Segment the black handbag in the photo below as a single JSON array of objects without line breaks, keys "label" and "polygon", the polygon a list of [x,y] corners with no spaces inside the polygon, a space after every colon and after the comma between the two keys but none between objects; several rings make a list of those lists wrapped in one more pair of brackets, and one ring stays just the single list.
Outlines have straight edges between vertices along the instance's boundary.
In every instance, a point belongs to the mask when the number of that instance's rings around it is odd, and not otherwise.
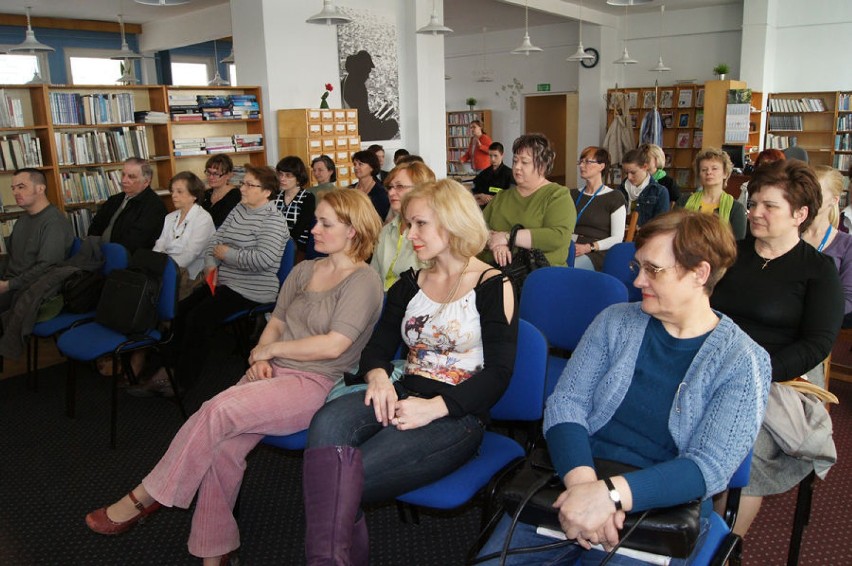
[{"label": "black handbag", "polygon": [[513,281],[519,292],[528,275],[533,271],[540,268],[550,266],[549,261],[541,250],[534,248],[529,249],[515,246],[516,237],[518,230],[524,229],[523,225],[517,224],[510,229],[508,245],[512,255],[512,260],[508,265],[503,268],[503,272]]},{"label": "black handbag", "polygon": [[[686,558],[692,553],[700,532],[700,501],[696,500],[672,507],[652,510],[644,513],[631,513],[626,516],[623,532],[629,532],[629,536],[622,539],[623,547],[650,553],[678,558]],[[515,513],[522,502],[529,499],[520,511],[519,521],[561,531],[561,526],[558,519],[558,510],[551,506],[565,488],[553,468],[546,448],[536,448],[521,469],[507,484],[501,494],[503,507],[511,516]],[[599,477],[610,477],[638,469],[628,465],[596,458],[595,467]]]}]

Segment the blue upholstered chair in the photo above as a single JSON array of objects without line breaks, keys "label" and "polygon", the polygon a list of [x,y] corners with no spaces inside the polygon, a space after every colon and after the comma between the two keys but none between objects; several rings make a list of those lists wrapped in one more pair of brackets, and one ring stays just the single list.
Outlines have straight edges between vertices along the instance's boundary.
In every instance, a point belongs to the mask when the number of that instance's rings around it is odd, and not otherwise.
[{"label": "blue upholstered chair", "polygon": [[[149,348],[154,348],[171,339],[171,333],[165,333],[158,329],[151,329],[143,335],[130,337],[115,331],[96,322],[89,322],[71,328],[63,333],[56,342],[61,353],[69,358],[66,394],[66,409],[69,417],[74,417],[75,409],[76,362],[92,362],[105,355],[112,355],[112,383],[110,445],[115,449],[116,437],[118,382],[119,375],[118,368],[119,357],[134,351]],[[162,283],[157,305],[158,318],[161,323],[175,319],[178,290],[178,269],[176,263],[169,257],[162,278]],[[181,401],[179,392],[170,369],[166,367],[169,379],[175,392],[175,398],[182,415],[186,419],[186,413]]]},{"label": "blue upholstered chair", "polygon": [[641,290],[637,288],[633,285],[636,275],[629,269],[629,264],[634,258],[636,249],[634,242],[624,242],[613,245],[607,252],[604,261],[602,272],[613,276],[623,283],[627,289],[628,293],[628,300],[631,302],[641,301]]},{"label": "blue upholstered chair", "polygon": [[[491,431],[486,431],[478,452],[470,461],[440,480],[397,497],[398,501],[412,505],[437,509],[454,509],[469,501],[503,470],[522,459],[526,453],[525,447],[513,439]],[[509,386],[501,398],[489,412],[493,420],[502,421],[536,423],[543,417],[544,403],[544,388],[548,346],[544,335],[529,322],[520,319],[515,367]],[[488,501],[483,510],[484,516],[488,516],[489,506]]]},{"label": "blue upholstered chair", "polygon": [[[55,338],[61,333],[77,324],[94,319],[95,311],[84,313],[73,313],[63,310],[60,314],[51,319],[35,324],[30,335],[27,339],[27,365],[32,387],[37,391],[38,383],[39,338]],[[114,243],[105,243],[100,245],[104,262],[101,270],[104,277],[116,269],[123,269],[127,267],[129,259],[129,255],[126,249],[122,245]],[[69,257],[76,255],[83,243],[79,238],[75,238]]]},{"label": "blue upholstered chair", "polygon": [[[610,275],[589,270],[548,267],[535,270],[527,277],[522,291],[520,303],[520,317],[531,323],[543,333],[552,348],[557,348],[569,352],[573,351],[589,325],[600,312],[610,305],[627,301],[627,290],[622,282]],[[567,357],[551,354],[548,358],[545,398],[552,392],[567,362]]]},{"label": "blue upholstered chair", "polygon": [[576,258],[576,243],[572,240],[569,246],[569,251],[566,263],[568,267],[574,267]]}]

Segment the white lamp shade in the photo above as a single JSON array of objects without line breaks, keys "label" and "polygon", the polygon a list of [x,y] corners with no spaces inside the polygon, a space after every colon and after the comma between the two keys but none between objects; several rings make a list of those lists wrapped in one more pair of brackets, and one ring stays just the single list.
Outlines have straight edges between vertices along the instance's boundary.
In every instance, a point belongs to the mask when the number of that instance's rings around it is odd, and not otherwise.
[{"label": "white lamp shade", "polygon": [[594,56],[586,52],[583,44],[581,40],[578,46],[577,51],[566,59],[568,61],[575,61],[577,62],[585,60],[590,60],[594,59]]},{"label": "white lamp shade", "polygon": [[443,25],[438,19],[437,14],[433,12],[427,25],[417,30],[417,34],[422,34],[443,35],[453,33],[452,29]]},{"label": "white lamp shade", "polygon": [[141,4],[145,5],[158,6],[175,6],[189,3],[192,0],[135,0],[135,2]]},{"label": "white lamp shade", "polygon": [[528,32],[524,36],[524,37],[520,46],[511,52],[512,54],[521,55],[528,55],[531,53],[537,53],[542,51],[542,48],[532,45]]},{"label": "white lamp shade", "polygon": [[671,68],[666,66],[663,62],[662,57],[660,56],[657,64],[654,68],[650,69],[650,71],[657,72],[662,72],[671,71]]},{"label": "white lamp shade", "polygon": [[26,32],[25,39],[22,43],[9,48],[8,49],[8,53],[28,53],[51,52],[56,50],[52,47],[42,43],[37,40],[32,29],[28,29]]},{"label": "white lamp shade", "polygon": [[306,23],[322,24],[329,25],[340,25],[350,23],[352,19],[342,13],[341,13],[333,3],[332,0],[323,0],[323,7],[320,12],[310,17],[306,21]]},{"label": "white lamp shade", "polygon": [[625,65],[632,64],[636,64],[639,62],[630,56],[626,47],[624,47],[623,52],[621,57],[613,62],[615,64],[620,64]]}]

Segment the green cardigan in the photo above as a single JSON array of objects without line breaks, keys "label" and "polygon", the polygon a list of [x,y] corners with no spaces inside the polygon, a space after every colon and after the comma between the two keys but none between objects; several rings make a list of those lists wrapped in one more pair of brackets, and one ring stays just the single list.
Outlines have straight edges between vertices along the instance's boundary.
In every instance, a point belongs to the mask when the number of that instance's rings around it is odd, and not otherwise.
[{"label": "green cardigan", "polygon": [[[539,188],[531,195],[524,197],[515,188],[502,191],[495,196],[485,208],[483,214],[490,230],[508,232],[515,224],[520,224],[531,232],[533,247],[542,250],[552,266],[566,266],[569,247],[576,220],[576,210],[567,188],[555,183],[549,183]],[[488,248],[478,256],[484,261],[493,263],[493,256]]]}]

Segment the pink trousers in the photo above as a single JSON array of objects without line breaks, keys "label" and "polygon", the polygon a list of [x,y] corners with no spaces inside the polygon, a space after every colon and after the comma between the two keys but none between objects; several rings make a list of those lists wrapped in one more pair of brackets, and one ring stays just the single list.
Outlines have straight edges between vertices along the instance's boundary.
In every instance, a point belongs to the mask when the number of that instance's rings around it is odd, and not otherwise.
[{"label": "pink trousers", "polygon": [[246,466],[245,457],[265,435],[288,435],[307,428],[313,415],[322,405],[333,383],[322,375],[280,368],[273,364],[273,378],[249,382],[244,376],[238,383],[206,402],[179,430],[162,459],[142,482],[145,489],[154,499],[166,506],[189,507],[197,491],[198,497],[188,544],[189,552],[198,557],[213,557],[225,554],[239,547],[239,532],[233,511]]}]

